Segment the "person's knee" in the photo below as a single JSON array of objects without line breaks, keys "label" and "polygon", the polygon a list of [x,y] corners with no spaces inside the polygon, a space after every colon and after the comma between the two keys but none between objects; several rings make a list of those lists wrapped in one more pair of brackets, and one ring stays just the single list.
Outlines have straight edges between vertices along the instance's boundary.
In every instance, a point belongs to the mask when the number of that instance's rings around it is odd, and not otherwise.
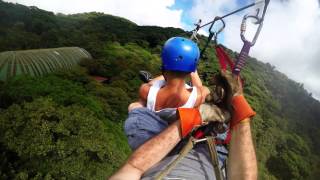
[{"label": "person's knee", "polygon": [[131,103],[128,107],[128,112],[132,111],[133,109],[145,107],[141,104],[143,103],[137,102],[133,102],[135,103]]}]

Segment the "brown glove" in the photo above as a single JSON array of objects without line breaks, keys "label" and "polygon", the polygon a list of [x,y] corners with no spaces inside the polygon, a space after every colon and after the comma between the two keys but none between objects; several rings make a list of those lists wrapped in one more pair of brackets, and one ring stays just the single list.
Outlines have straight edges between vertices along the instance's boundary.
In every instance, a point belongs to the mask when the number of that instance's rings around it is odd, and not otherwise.
[{"label": "brown glove", "polygon": [[230,93],[228,101],[232,106],[232,117],[230,123],[230,125],[231,129],[244,120],[253,116],[256,114],[250,106],[243,95],[242,84],[239,76],[234,76],[231,72],[225,71],[227,72],[221,72],[221,76],[226,79],[228,86],[229,89],[230,87]]},{"label": "brown glove", "polygon": [[227,71],[223,72],[223,71],[220,73],[222,77],[226,80],[229,87],[231,91],[232,96],[236,96],[244,94],[243,93],[241,80],[239,76],[234,76],[231,72]]},{"label": "brown glove", "polygon": [[242,94],[242,88],[240,78],[233,75],[227,71],[225,72],[221,72],[217,74],[213,77],[209,83],[211,88],[211,93],[206,99],[206,103],[200,106],[200,113],[204,122],[228,122],[231,118],[231,112],[233,112],[232,104],[233,96],[237,96]]},{"label": "brown glove", "polygon": [[[231,106],[232,99],[235,94],[238,94],[239,87],[237,83],[237,80],[231,73],[227,72],[221,72],[216,74],[215,74],[212,79],[211,78],[209,82],[209,86],[211,89],[210,96],[209,94],[206,98],[206,103],[210,104],[214,104],[221,108],[231,112],[232,109]],[[240,91],[239,91],[240,94],[242,92]]]},{"label": "brown glove", "polygon": [[221,109],[217,106],[213,104],[204,103],[206,104],[202,104],[199,109],[203,123],[216,122],[226,122],[230,120],[231,116],[229,112]]}]

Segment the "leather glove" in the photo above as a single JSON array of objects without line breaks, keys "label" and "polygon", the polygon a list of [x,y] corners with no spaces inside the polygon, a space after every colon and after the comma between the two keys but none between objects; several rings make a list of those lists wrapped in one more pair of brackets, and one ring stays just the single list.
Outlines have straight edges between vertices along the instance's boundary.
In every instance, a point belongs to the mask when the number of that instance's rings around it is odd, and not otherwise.
[{"label": "leather glove", "polygon": [[234,98],[234,96],[243,95],[242,85],[241,81],[240,76],[234,76],[231,72],[227,71],[223,71],[219,73],[221,74],[221,76],[225,79],[231,91],[230,93],[231,93]]},{"label": "leather glove", "polygon": [[206,124],[210,122],[226,122],[230,120],[231,116],[229,112],[221,109],[217,106],[213,104],[212,104],[204,103],[206,104],[202,104],[199,109],[203,123]]},{"label": "leather glove", "polygon": [[212,79],[209,81],[209,85],[211,89],[210,95],[207,96],[205,100],[206,100],[206,103],[211,105],[214,104],[221,108],[230,112],[232,111],[232,109],[231,105],[233,97],[242,94],[242,89],[240,81],[240,79],[231,74],[231,73],[227,71],[225,72],[221,72],[214,75]]},{"label": "leather glove", "polygon": [[230,122],[230,126],[232,130],[237,124],[238,124],[244,120],[245,120],[252,117],[256,114],[252,108],[250,106],[243,95],[242,85],[241,80],[239,76],[234,76],[231,72],[225,71],[227,72],[221,72],[221,76],[226,79],[227,85],[228,83],[228,88],[230,88],[230,92],[231,92],[228,101],[232,106],[232,118]]}]

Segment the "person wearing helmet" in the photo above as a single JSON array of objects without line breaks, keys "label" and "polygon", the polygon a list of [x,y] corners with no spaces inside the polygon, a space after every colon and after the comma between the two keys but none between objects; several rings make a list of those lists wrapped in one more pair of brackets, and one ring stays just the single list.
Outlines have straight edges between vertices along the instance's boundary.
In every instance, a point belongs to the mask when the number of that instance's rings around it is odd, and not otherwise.
[{"label": "person wearing helmet", "polygon": [[[155,78],[148,83],[141,85],[139,92],[140,102],[129,105],[129,117],[138,117],[136,118],[128,118],[125,122],[125,130],[130,146],[133,150],[140,146],[144,142],[162,131],[169,124],[176,119],[176,109],[180,107],[187,108],[198,108],[204,101],[205,97],[209,92],[208,88],[203,86],[196,69],[200,56],[200,52],[197,44],[190,40],[182,37],[173,37],[166,41],[161,54],[162,62],[162,76]],[[145,107],[152,112],[154,112],[160,119],[155,122],[149,122],[145,119],[141,118],[140,114],[146,114],[151,112],[145,112],[145,109],[137,109],[136,106]],[[191,77],[192,87],[186,84],[186,78]],[[142,131],[148,129],[148,133],[152,130],[153,134],[145,134]]]},{"label": "person wearing helmet", "polygon": [[[142,85],[140,89],[140,98],[148,108],[154,111],[158,111],[165,108],[190,107],[198,107],[201,103],[201,96],[202,84],[200,79],[196,70],[200,55],[199,47],[192,41],[188,39],[180,37],[173,37],[166,42],[163,48],[161,56],[162,60],[162,69],[163,79],[159,78],[152,81],[148,84]],[[186,85],[185,80],[189,76],[191,76],[193,87]]]}]

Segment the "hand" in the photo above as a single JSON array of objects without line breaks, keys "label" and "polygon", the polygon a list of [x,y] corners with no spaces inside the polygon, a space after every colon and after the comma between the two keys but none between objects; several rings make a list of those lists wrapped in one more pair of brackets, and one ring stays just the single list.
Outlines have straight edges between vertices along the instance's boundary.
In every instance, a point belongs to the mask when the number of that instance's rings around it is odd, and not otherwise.
[{"label": "hand", "polygon": [[225,72],[220,72],[213,76],[209,83],[211,88],[212,89],[210,94],[205,99],[206,103],[210,104],[214,104],[223,109],[229,111],[227,112],[232,112],[232,108],[231,106],[233,97],[244,94],[242,92],[242,86],[240,80],[240,78],[235,76],[229,72],[227,71]]},{"label": "hand", "polygon": [[234,98],[234,96],[243,95],[242,85],[241,81],[240,76],[236,76],[231,73],[232,72],[227,71],[223,72],[222,70],[221,75],[224,79],[225,78],[231,90],[231,93]]},{"label": "hand", "polygon": [[199,109],[203,123],[206,124],[210,122],[226,122],[230,120],[231,116],[229,112],[221,109],[217,106],[213,104],[209,104],[205,103],[206,104],[202,104]]}]

